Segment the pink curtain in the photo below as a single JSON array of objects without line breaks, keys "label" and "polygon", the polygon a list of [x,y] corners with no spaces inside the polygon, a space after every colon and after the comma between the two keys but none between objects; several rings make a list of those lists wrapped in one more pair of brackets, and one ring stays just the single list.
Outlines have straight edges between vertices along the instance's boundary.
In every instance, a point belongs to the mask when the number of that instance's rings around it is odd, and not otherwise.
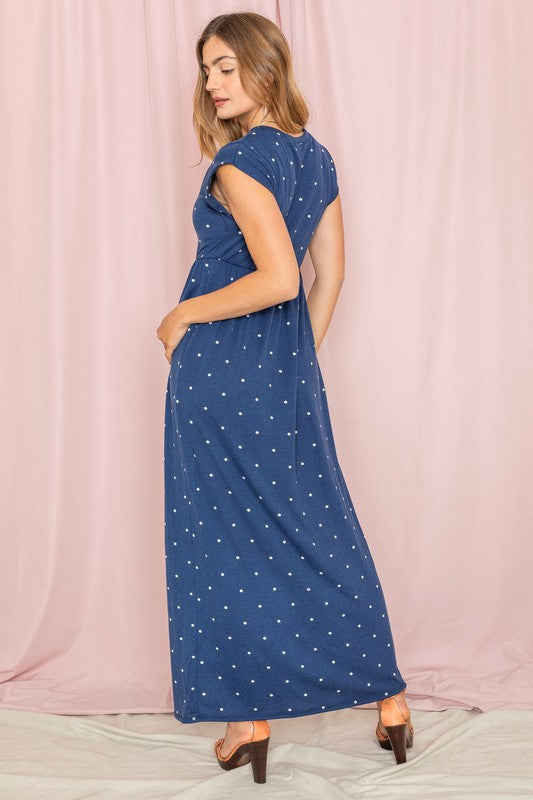
[{"label": "pink curtain", "polygon": [[[278,22],[292,46],[297,78],[311,108],[308,129],[327,145],[336,161],[346,228],[346,281],[319,357],[326,383],[340,461],[385,590],[400,664],[413,708],[530,708],[533,704],[532,562],[533,214],[532,4],[527,0],[424,0],[256,0],[243,7],[224,1],[142,0],[3,0],[0,4],[0,193],[3,389],[0,707],[63,713],[171,712],[172,708],[163,541],[163,415],[168,363],[154,331],[175,304],[196,250],[191,210],[204,170],[191,125],[195,39],[212,15],[237,10],[255,10]],[[313,276],[308,255],[302,272],[308,289]]]}]

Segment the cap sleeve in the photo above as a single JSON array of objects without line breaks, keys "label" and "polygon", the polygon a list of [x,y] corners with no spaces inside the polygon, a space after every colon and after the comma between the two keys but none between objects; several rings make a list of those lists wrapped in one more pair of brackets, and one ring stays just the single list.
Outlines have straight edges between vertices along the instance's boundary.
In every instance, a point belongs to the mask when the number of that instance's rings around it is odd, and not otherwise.
[{"label": "cap sleeve", "polygon": [[339,192],[335,162],[330,153],[326,149],[326,163],[329,176],[328,184],[329,188],[328,198],[326,204],[329,205],[337,196]]},{"label": "cap sleeve", "polygon": [[266,155],[252,145],[241,141],[234,141],[223,145],[216,154],[212,164],[212,176],[220,164],[232,164],[263,185],[276,196],[277,185],[274,167]]},{"label": "cap sleeve", "polygon": [[322,189],[324,197],[325,197],[324,206],[327,206],[333,202],[339,193],[339,189],[337,181],[337,174],[334,160],[329,150],[324,145],[320,145],[322,152],[322,162],[321,167],[323,171],[323,178]]}]

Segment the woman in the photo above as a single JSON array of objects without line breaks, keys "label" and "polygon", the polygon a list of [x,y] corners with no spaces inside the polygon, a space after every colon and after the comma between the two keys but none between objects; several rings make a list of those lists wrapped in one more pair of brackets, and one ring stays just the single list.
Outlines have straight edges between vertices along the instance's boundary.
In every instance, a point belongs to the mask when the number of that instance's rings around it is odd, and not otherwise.
[{"label": "woman", "polygon": [[[171,365],[165,407],[165,535],[169,625],[175,717],[182,722],[225,720],[226,736],[215,743],[215,755],[224,770],[252,761],[254,781],[265,782],[270,719],[318,713],[377,701],[379,713],[376,735],[381,746],[394,750],[397,763],[405,761],[405,746],[411,746],[413,731],[404,692],[406,685],[397,666],[384,596],[337,458],[323,381],[316,354],[327,330],[344,276],[344,236],[335,166],[329,151],[306,130],[307,107],[294,81],[289,46],[278,26],[263,16],[252,12],[222,15],[211,20],[197,42],[199,76],[194,105],[194,123],[202,151],[214,158],[204,177],[192,214],[199,246],[178,304],[162,321],[157,331]],[[299,268],[308,247],[317,276],[306,300]]]}]

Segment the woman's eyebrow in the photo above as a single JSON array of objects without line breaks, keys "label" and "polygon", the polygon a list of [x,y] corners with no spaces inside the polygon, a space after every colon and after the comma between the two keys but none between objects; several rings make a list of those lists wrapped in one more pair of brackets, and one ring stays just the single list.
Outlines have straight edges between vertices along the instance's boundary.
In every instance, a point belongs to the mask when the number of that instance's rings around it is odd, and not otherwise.
[{"label": "woman's eyebrow", "polygon": [[[214,59],[212,62],[213,65],[217,64],[217,63],[225,58],[231,58],[235,59],[236,57],[231,56],[227,55],[223,55]],[[202,63],[202,67],[206,67],[209,65]]]}]

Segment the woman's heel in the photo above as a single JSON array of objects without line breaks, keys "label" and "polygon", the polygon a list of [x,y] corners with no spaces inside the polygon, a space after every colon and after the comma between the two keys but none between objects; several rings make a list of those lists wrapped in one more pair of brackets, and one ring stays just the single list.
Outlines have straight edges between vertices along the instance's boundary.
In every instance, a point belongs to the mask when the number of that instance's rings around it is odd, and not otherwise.
[{"label": "woman's heel", "polygon": [[[376,729],[376,736],[381,747],[393,751],[397,765],[407,761],[406,755],[406,748],[410,748],[413,744],[414,728],[411,722],[410,713],[405,715],[399,705],[395,696],[377,702],[379,713],[379,720]],[[380,722],[386,730],[386,736],[380,728]]]},{"label": "woman's heel", "polygon": [[269,723],[265,720],[252,720],[253,734],[251,739],[235,746],[228,756],[223,758],[220,753],[220,749],[223,742],[223,738],[216,740],[214,748],[219,765],[225,770],[230,770],[244,765],[251,762],[254,782],[259,783],[266,783],[266,766],[270,733]]}]

